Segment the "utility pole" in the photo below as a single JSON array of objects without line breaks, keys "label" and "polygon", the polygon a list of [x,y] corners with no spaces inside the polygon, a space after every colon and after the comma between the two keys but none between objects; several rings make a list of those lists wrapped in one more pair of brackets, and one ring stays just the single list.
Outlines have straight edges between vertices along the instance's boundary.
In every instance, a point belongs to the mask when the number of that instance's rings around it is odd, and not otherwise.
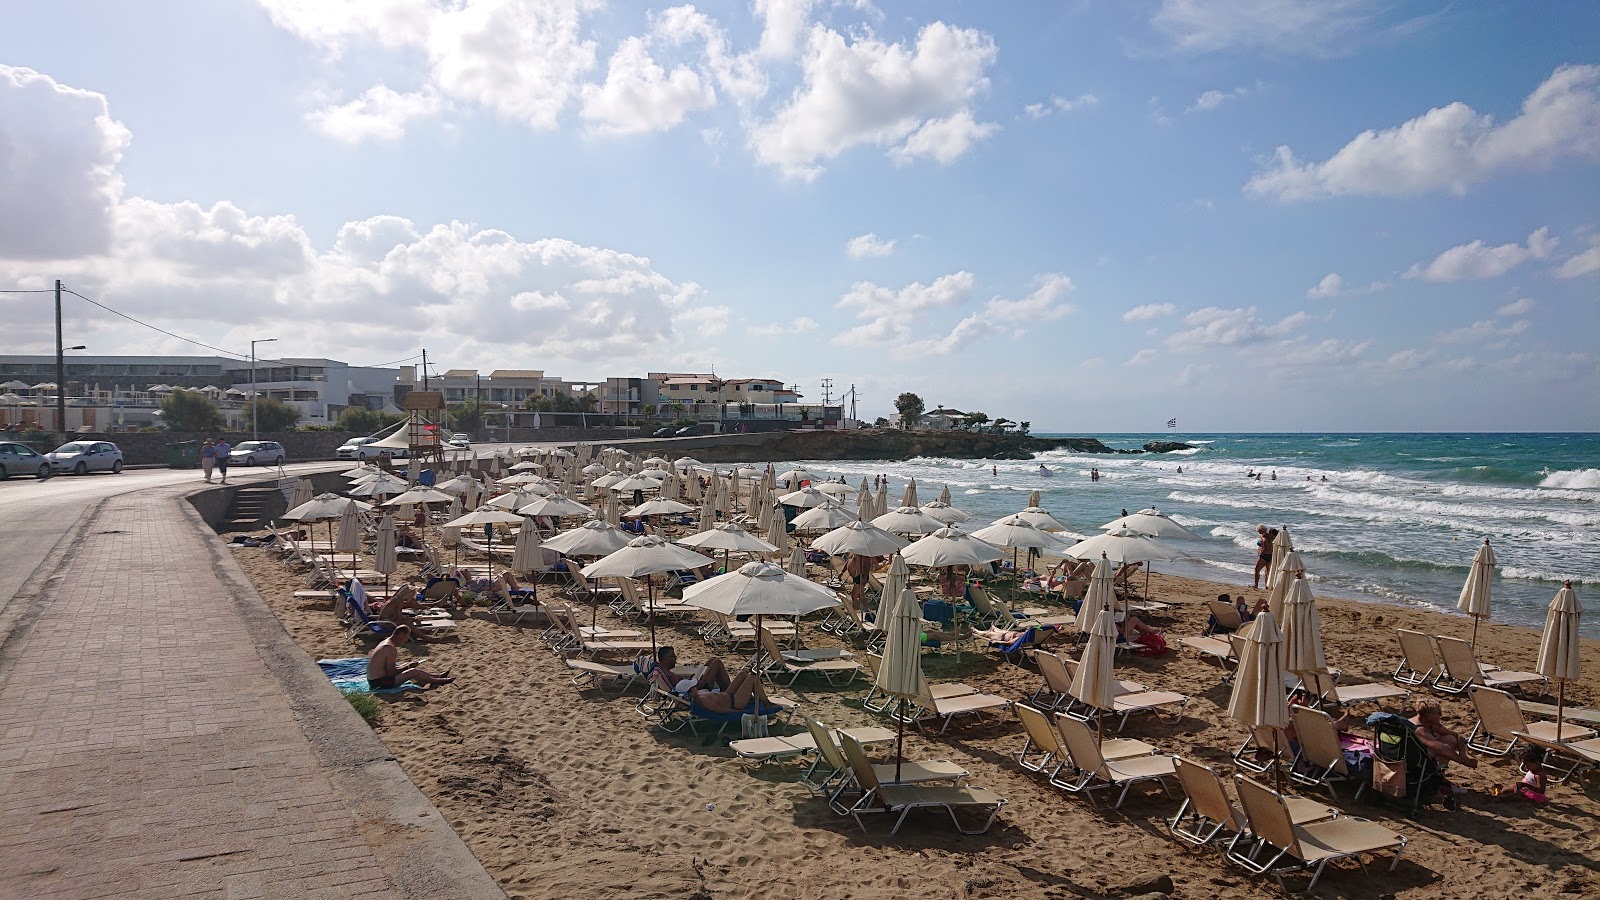
[{"label": "utility pole", "polygon": [[66,403],[65,398],[66,385],[64,359],[64,350],[62,316],[62,282],[56,278],[54,288],[55,308],[57,404],[56,402],[57,429],[59,437],[58,444],[65,443],[67,439],[65,416]]},{"label": "utility pole", "polygon": [[850,413],[849,418],[853,421],[857,421],[856,396],[856,386],[852,384],[849,391],[850,405]]},{"label": "utility pole", "polygon": [[423,389],[424,391],[428,390],[428,373],[427,352],[425,348],[422,351],[423,385]]},{"label": "utility pole", "polygon": [[821,382],[823,397],[823,406],[831,405],[831,401],[832,397],[831,392],[833,385],[833,379],[829,378],[823,378]]}]

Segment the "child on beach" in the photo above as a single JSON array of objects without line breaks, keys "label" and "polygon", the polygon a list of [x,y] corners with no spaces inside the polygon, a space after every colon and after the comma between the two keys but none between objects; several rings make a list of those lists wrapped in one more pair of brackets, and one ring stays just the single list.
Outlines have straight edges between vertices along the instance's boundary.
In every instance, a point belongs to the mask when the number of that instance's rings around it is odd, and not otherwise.
[{"label": "child on beach", "polygon": [[1547,781],[1543,766],[1546,756],[1545,748],[1530,746],[1524,750],[1521,759],[1525,773],[1519,782],[1511,786],[1501,788],[1495,792],[1496,799],[1523,799],[1540,806],[1548,804],[1547,789]]}]

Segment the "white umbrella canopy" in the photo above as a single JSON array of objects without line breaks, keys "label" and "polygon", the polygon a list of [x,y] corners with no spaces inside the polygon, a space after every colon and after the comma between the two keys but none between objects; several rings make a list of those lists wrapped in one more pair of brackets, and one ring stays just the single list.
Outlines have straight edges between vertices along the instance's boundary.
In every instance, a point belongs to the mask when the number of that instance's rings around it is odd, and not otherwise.
[{"label": "white umbrella canopy", "polygon": [[1269,582],[1268,607],[1277,621],[1284,621],[1286,599],[1297,576],[1303,578],[1308,571],[1299,552],[1291,550],[1280,560],[1274,558],[1278,568],[1275,578]]},{"label": "white umbrella canopy", "polygon": [[662,483],[655,479],[642,475],[634,475],[619,480],[609,485],[610,490],[614,492],[645,491],[659,491]]},{"label": "white umbrella canopy", "polygon": [[876,689],[900,701],[899,738],[897,745],[897,780],[902,757],[905,719],[904,705],[930,693],[921,665],[921,616],[915,593],[907,586],[908,574],[905,561],[897,555],[891,563],[876,621],[885,634],[883,657],[874,681]]},{"label": "white umbrella canopy", "polygon": [[532,472],[520,472],[497,480],[495,483],[502,486],[549,485],[548,480]]},{"label": "white umbrella canopy", "polygon": [[828,495],[810,486],[799,490],[783,494],[777,498],[778,502],[784,505],[806,508],[812,508],[827,505],[834,502]]},{"label": "white umbrella canopy", "polygon": [[670,461],[660,456],[654,456],[643,460],[644,465],[653,467],[660,466],[669,465]]},{"label": "white umbrella canopy", "polygon": [[588,578],[608,577],[635,578],[651,574],[684,569],[693,569],[713,564],[713,559],[668,542],[657,536],[647,535],[635,538],[622,547],[583,568],[581,573]]},{"label": "white umbrella canopy", "polygon": [[585,516],[593,515],[593,509],[562,495],[553,495],[546,497],[538,497],[517,508],[517,511],[525,516],[542,516],[555,518],[578,515]]},{"label": "white umbrella canopy", "polygon": [[748,531],[736,522],[728,522],[683,538],[678,539],[676,543],[704,550],[721,550],[733,552],[770,553],[778,550],[775,546]]},{"label": "white umbrella canopy", "polygon": [[812,487],[817,490],[835,497],[841,497],[851,495],[857,493],[857,489],[852,487],[845,483],[834,481],[829,481],[819,484],[814,484]]},{"label": "white umbrella canopy", "polygon": [[445,523],[443,527],[467,527],[500,524],[519,524],[525,521],[523,517],[513,512],[490,506],[486,506]]},{"label": "white umbrella canopy", "polygon": [[608,470],[604,465],[597,463],[593,463],[583,467],[580,471],[584,475],[593,477],[607,474]]},{"label": "white umbrella canopy", "polygon": [[1051,533],[1038,528],[1024,520],[1011,516],[985,527],[971,532],[974,536],[996,546],[1023,549],[1056,549],[1063,548],[1067,542]]},{"label": "white umbrella canopy", "polygon": [[1487,537],[1474,555],[1467,579],[1459,596],[1457,606],[1459,610],[1473,617],[1472,643],[1474,647],[1479,621],[1491,618],[1491,590],[1496,564],[1495,556]]},{"label": "white umbrella canopy", "polygon": [[897,534],[914,535],[930,534],[948,526],[928,515],[917,506],[903,506],[872,519],[870,523],[877,527]]},{"label": "white umbrella canopy", "polygon": [[387,501],[381,505],[396,506],[411,504],[449,503],[453,499],[451,494],[427,487],[417,487],[407,491]]},{"label": "white umbrella canopy", "polygon": [[1160,543],[1155,539],[1124,529],[1119,530],[1092,537],[1066,549],[1065,554],[1078,559],[1090,559],[1105,553],[1110,559],[1125,562],[1178,559],[1182,554]]},{"label": "white umbrella canopy", "polygon": [[693,511],[694,507],[669,498],[659,497],[648,500],[627,511],[624,515],[632,517],[655,515],[665,515],[689,512]]},{"label": "white umbrella canopy", "polygon": [[684,456],[679,458],[673,462],[673,465],[680,470],[686,470],[695,466],[701,465],[700,461],[688,456]]},{"label": "white umbrella canopy", "polygon": [[1303,677],[1313,673],[1325,673],[1328,668],[1320,628],[1320,617],[1309,582],[1303,577],[1293,578],[1286,600],[1283,624],[1283,666],[1285,670]]},{"label": "white umbrella canopy", "polygon": [[734,471],[734,475],[739,478],[752,480],[760,478],[764,474],[765,470],[757,467],[747,465],[736,468]]},{"label": "white umbrella canopy", "polygon": [[406,491],[409,484],[402,479],[390,477],[377,477],[373,478],[365,478],[351,485],[346,491],[348,496],[363,498],[379,498],[399,494]]},{"label": "white umbrella canopy", "polygon": [[356,554],[362,551],[361,526],[358,513],[354,505],[354,501],[347,501],[346,509],[340,514],[337,535],[332,548],[335,553],[348,554]]},{"label": "white umbrella canopy", "polygon": [[925,514],[947,525],[952,525],[968,521],[972,518],[971,514],[951,506],[946,502],[935,500],[923,505],[921,508]]},{"label": "white umbrella canopy", "polygon": [[593,519],[575,528],[560,533],[544,542],[544,547],[570,557],[603,557],[624,547],[629,543],[631,536],[610,525],[602,519]]},{"label": "white umbrella canopy", "polygon": [[475,509],[480,505],[483,494],[482,485],[477,481],[473,479],[462,496],[463,506],[468,509]]},{"label": "white umbrella canopy", "polygon": [[1080,619],[1087,619],[1093,622],[1088,632],[1089,638],[1068,691],[1080,701],[1098,710],[1108,710],[1114,707],[1116,688],[1113,669],[1117,631],[1114,612],[1106,605],[1092,611],[1086,604],[1080,612]]},{"label": "white umbrella canopy", "polygon": [[[1040,510],[1040,515],[1031,515],[1026,511],[1007,515],[995,520],[992,524],[997,525],[1009,525],[1019,523],[1024,523],[1041,531],[1063,537],[1069,537],[1076,540],[1082,537],[1072,532],[1052,517]],[[1071,541],[1063,541],[1070,545]]]},{"label": "white umbrella canopy", "polygon": [[522,461],[509,467],[509,470],[514,473],[525,472],[536,472],[544,468],[542,465],[531,461]]},{"label": "white umbrella canopy", "polygon": [[521,512],[522,508],[540,499],[544,496],[536,491],[521,488],[495,497],[483,504],[489,507]]},{"label": "white umbrella canopy", "polygon": [[338,518],[343,512],[347,504],[355,504],[358,509],[365,511],[372,509],[371,505],[333,493],[324,493],[316,496],[302,505],[292,508],[283,514],[282,518],[300,521],[318,521]]},{"label": "white umbrella canopy", "polygon": [[407,464],[407,473],[406,477],[408,482],[415,483],[420,476],[421,468],[421,462],[419,458],[414,456],[409,456]]},{"label": "white umbrella canopy", "polygon": [[355,480],[366,476],[378,474],[388,474],[378,467],[369,463],[363,463],[341,473],[345,477],[351,480]]},{"label": "white umbrella canopy", "polygon": [[311,479],[306,477],[301,477],[296,480],[291,496],[288,501],[289,508],[295,508],[309,502],[314,496],[314,489]]},{"label": "white umbrella canopy", "polygon": [[811,543],[811,547],[834,556],[843,556],[852,554],[870,556],[887,556],[897,553],[909,543],[904,538],[878,528],[864,521],[854,520],[829,532]]},{"label": "white umbrella canopy", "polygon": [[1096,616],[1091,612],[1108,606],[1115,609],[1118,602],[1114,588],[1115,567],[1103,553],[1100,558],[1095,561],[1084,598],[1080,606],[1076,621],[1080,633],[1088,634],[1095,623]]},{"label": "white umbrella canopy", "polygon": [[915,479],[908,479],[900,505],[903,507],[915,507],[919,506]]},{"label": "white umbrella canopy", "polygon": [[1579,628],[1582,610],[1571,582],[1567,581],[1553,599],[1548,612],[1535,669],[1540,674],[1558,683],[1557,726],[1556,741],[1561,741],[1562,720],[1564,716],[1564,692],[1567,681],[1577,681],[1581,674],[1581,645]]},{"label": "white umbrella canopy", "polygon": [[1283,682],[1282,634],[1270,611],[1263,611],[1242,634],[1244,644],[1226,714],[1253,732],[1265,728],[1273,730],[1274,751],[1278,740],[1278,733],[1289,724],[1289,708]]},{"label": "white umbrella canopy", "polygon": [[475,481],[470,475],[462,474],[435,485],[435,489],[451,495],[458,496],[464,495],[469,489],[469,485],[474,485]]},{"label": "white umbrella canopy", "polygon": [[1152,507],[1118,519],[1101,526],[1102,530],[1113,531],[1124,529],[1153,537],[1187,539],[1200,539],[1198,535],[1173,520],[1165,514]]},{"label": "white umbrella canopy", "polygon": [[797,531],[826,531],[844,526],[856,520],[856,516],[837,503],[809,508],[796,516],[791,523]]},{"label": "white umbrella canopy", "polygon": [[811,472],[805,468],[798,466],[777,476],[775,480],[776,484],[792,485],[798,487],[802,481],[815,479]]},{"label": "white umbrella canopy", "polygon": [[609,471],[590,482],[590,486],[600,488],[609,488],[613,485],[625,480],[628,477],[619,471]]},{"label": "white umbrella canopy", "polygon": [[1004,559],[1005,553],[1000,548],[972,535],[949,527],[945,527],[926,535],[904,549],[900,554],[908,564],[936,567],[944,567],[960,565],[981,565]]},{"label": "white umbrella canopy", "polygon": [[686,587],[683,592],[683,599],[686,604],[728,616],[757,615],[799,616],[840,605],[840,601],[832,591],[769,562],[752,561],[735,570]]}]

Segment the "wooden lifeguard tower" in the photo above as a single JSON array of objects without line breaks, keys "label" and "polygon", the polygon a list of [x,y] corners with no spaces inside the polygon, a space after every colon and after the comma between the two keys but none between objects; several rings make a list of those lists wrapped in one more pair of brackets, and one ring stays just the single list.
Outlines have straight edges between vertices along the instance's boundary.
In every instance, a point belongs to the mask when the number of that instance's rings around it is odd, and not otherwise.
[{"label": "wooden lifeguard tower", "polygon": [[403,430],[406,436],[410,457],[425,462],[444,464],[443,447],[438,420],[442,419],[446,406],[442,391],[413,391],[407,393],[403,399],[403,407],[407,414],[407,421]]}]

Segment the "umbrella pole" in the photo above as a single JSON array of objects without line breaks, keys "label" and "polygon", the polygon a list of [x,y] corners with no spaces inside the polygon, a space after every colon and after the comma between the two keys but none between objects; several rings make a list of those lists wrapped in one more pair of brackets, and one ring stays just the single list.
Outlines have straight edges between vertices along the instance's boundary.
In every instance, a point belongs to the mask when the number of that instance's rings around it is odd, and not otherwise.
[{"label": "umbrella pole", "polygon": [[1475,649],[1476,634],[1477,634],[1480,618],[1477,614],[1472,617],[1474,622],[1470,645]]},{"label": "umbrella pole", "polygon": [[1274,768],[1276,785],[1280,794],[1284,789],[1282,765],[1279,756],[1279,728],[1272,728],[1273,740],[1273,759],[1272,763]]},{"label": "umbrella pole", "polygon": [[1556,724],[1556,735],[1555,739],[1556,743],[1560,743],[1562,739],[1562,722],[1564,714],[1564,697],[1565,679],[1558,679],[1558,708]]},{"label": "umbrella pole", "polygon": [[495,533],[493,524],[490,524],[488,538],[488,576],[491,581],[493,578],[493,565],[494,537]]},{"label": "umbrella pole", "polygon": [[647,585],[647,601],[648,605],[647,616],[649,622],[652,651],[652,658],[654,658],[656,651],[656,638],[654,601],[653,592],[653,581],[648,574],[645,576]]},{"label": "umbrella pole", "polygon": [[901,698],[900,702],[897,743],[896,764],[895,782],[900,783],[903,759],[903,746],[906,712],[905,708],[906,704],[905,698]]}]

